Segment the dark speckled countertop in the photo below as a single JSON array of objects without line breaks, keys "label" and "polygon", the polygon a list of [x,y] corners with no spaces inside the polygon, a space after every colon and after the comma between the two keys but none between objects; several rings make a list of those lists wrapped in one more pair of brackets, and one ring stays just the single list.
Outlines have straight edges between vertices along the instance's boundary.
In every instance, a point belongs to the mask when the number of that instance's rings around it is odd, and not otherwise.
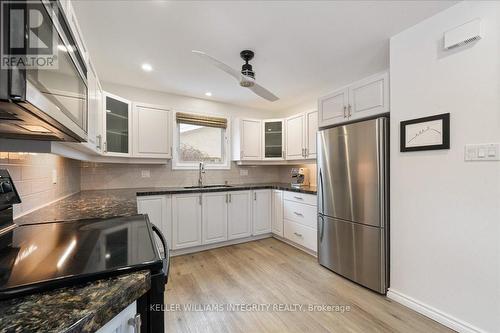
[{"label": "dark speckled countertop", "polygon": [[28,332],[32,333],[61,332],[95,332],[130,304],[147,292],[150,288],[150,275],[148,271],[140,271],[108,279],[105,279],[79,286],[64,288],[0,302],[0,332]]}]

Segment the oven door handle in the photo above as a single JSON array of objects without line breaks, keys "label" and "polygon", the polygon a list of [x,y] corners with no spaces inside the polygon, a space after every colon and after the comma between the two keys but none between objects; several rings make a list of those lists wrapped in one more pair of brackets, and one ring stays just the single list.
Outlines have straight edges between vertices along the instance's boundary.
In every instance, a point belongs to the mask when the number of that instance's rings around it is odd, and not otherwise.
[{"label": "oven door handle", "polygon": [[157,226],[152,223],[151,224],[153,232],[157,234],[162,244],[162,245],[164,251],[164,255],[163,264],[165,276],[165,283],[167,283],[170,266],[170,255],[167,243],[163,234]]}]

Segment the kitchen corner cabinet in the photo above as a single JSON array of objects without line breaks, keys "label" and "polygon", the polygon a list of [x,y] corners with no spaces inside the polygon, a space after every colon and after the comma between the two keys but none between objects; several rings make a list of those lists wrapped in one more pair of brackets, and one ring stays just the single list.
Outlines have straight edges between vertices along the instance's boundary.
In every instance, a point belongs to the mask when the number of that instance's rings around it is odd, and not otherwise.
[{"label": "kitchen corner cabinet", "polygon": [[371,76],[335,91],[323,97],[319,98],[318,102],[319,122],[319,127],[321,127],[343,123],[349,121],[370,117],[389,112],[390,108],[389,99],[389,77],[387,71]]},{"label": "kitchen corner cabinet", "polygon": [[137,197],[137,209],[139,214],[147,214],[150,221],[152,223],[158,227],[164,236],[167,242],[170,249],[172,248],[172,217],[171,213],[172,209],[172,200],[171,196],[161,195],[157,195],[155,196],[141,196]]},{"label": "kitchen corner cabinet", "polygon": [[253,193],[252,221],[253,229],[253,235],[258,235],[267,233],[271,233],[272,229],[271,221],[272,197],[272,190],[254,190]]},{"label": "kitchen corner cabinet", "polygon": [[286,119],[286,142],[285,146],[286,152],[286,160],[293,160],[312,159],[316,158],[316,135],[318,126],[317,111],[314,110],[298,114],[290,117]]},{"label": "kitchen corner cabinet", "polygon": [[284,141],[284,121],[281,119],[262,120],[263,127],[262,132],[262,140],[263,146],[262,151],[264,160],[285,160]]},{"label": "kitchen corner cabinet", "polygon": [[228,207],[229,195],[225,192],[216,192],[212,193],[204,193],[202,196],[202,244],[207,244],[225,241],[228,239],[227,231],[228,223]]},{"label": "kitchen corner cabinet", "polygon": [[180,194],[172,196],[172,249],[178,249],[202,245],[202,193],[195,193],[193,194]]},{"label": "kitchen corner cabinet", "polygon": [[141,103],[134,103],[132,110],[132,153],[133,157],[155,158],[171,158],[172,147],[171,144],[171,120],[172,114],[169,108]]},{"label": "kitchen corner cabinet", "polygon": [[283,237],[283,191],[279,190],[272,190],[272,233],[277,235]]},{"label": "kitchen corner cabinet", "polygon": [[104,122],[104,134],[103,151],[106,155],[113,156],[122,156],[129,157],[131,154],[131,142],[130,137],[131,129],[131,103],[130,101],[115,95],[105,92],[104,95],[104,103],[105,111],[103,116]]},{"label": "kitchen corner cabinet", "polygon": [[233,129],[233,160],[239,161],[246,160],[262,160],[262,146],[261,142],[262,138],[262,121],[254,119],[236,119]]}]

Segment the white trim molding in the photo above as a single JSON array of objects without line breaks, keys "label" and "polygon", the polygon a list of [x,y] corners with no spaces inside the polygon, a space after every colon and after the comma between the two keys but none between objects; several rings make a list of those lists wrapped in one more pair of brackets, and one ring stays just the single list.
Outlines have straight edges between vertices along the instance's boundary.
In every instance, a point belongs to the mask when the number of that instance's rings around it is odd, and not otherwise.
[{"label": "white trim molding", "polygon": [[486,332],[472,325],[454,317],[435,308],[419,301],[402,293],[391,288],[388,289],[387,296],[388,298],[409,308],[444,325],[458,332],[469,333],[486,333]]}]

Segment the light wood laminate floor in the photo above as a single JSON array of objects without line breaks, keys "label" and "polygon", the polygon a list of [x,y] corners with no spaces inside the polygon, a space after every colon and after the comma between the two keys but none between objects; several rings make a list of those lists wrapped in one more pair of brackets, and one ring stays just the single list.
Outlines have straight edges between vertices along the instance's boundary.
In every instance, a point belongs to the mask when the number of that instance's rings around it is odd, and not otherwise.
[{"label": "light wood laminate floor", "polygon": [[[255,241],[172,258],[170,276],[166,293],[166,304],[170,307],[166,314],[166,332],[424,332],[451,332],[447,328],[401,305],[351,282],[320,266],[315,258],[276,239],[269,238],[263,240]],[[351,307],[349,312],[313,311],[233,311],[227,310],[227,304],[285,304],[291,307],[295,304],[342,305]],[[201,311],[203,305],[212,305],[214,311]],[[187,312],[186,306],[199,307]]]}]

